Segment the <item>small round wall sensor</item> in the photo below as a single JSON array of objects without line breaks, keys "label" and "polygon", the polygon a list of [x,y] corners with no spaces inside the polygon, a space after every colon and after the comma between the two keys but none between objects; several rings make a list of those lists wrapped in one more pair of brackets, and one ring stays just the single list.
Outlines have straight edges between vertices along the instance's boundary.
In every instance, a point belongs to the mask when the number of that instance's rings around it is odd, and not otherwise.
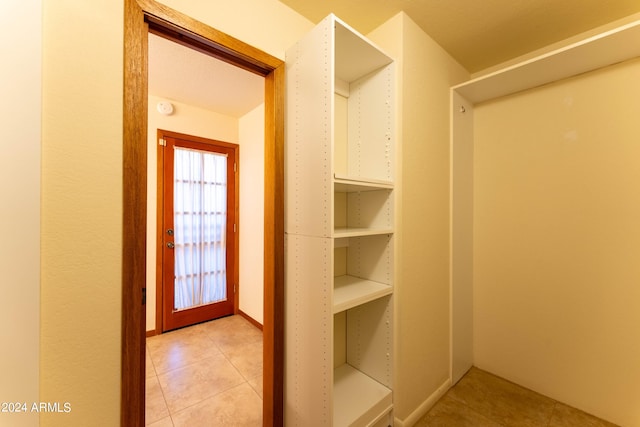
[{"label": "small round wall sensor", "polygon": [[173,114],[174,110],[174,109],[173,105],[169,102],[163,101],[164,102],[160,102],[157,104],[157,108],[158,112],[164,115],[169,115]]}]

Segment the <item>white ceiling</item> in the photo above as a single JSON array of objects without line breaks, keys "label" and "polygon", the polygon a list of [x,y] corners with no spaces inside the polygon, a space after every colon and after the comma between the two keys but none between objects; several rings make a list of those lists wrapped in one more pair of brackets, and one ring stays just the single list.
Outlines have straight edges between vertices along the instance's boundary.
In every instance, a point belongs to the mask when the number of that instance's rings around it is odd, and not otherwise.
[{"label": "white ceiling", "polygon": [[[479,71],[615,20],[640,12],[640,0],[321,0],[279,0],[313,22],[317,22],[332,12],[360,32],[366,34],[400,11],[404,11],[427,33],[471,73]],[[264,98],[264,78],[160,37],[149,34],[149,93],[164,98],[197,106],[235,117],[240,117],[262,103]]]},{"label": "white ceiling", "polygon": [[361,33],[366,34],[399,12],[404,11],[428,34],[471,73],[479,71],[624,17],[640,12],[640,0],[320,0],[279,0],[315,23],[332,12]]},{"label": "white ceiling", "polygon": [[187,104],[214,111],[218,113],[238,118],[244,115],[262,103],[264,99],[264,78],[189,48],[155,35],[149,33],[149,94],[170,100]]}]

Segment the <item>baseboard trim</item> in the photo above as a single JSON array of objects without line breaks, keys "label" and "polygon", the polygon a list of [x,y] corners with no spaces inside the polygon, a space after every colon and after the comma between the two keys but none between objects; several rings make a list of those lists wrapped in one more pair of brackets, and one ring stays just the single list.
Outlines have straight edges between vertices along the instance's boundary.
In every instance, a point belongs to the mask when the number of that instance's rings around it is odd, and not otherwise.
[{"label": "baseboard trim", "polygon": [[146,337],[148,338],[159,334],[158,333],[155,329],[152,330],[150,330],[146,331]]},{"label": "baseboard trim", "polygon": [[263,325],[241,310],[238,310],[237,313],[239,315],[246,319],[248,321],[262,331],[263,329]]},{"label": "baseboard trim", "polygon": [[449,377],[439,388],[421,404],[404,420],[399,420],[398,418],[394,418],[394,427],[410,427],[415,425],[435,404],[451,387],[451,380]]}]

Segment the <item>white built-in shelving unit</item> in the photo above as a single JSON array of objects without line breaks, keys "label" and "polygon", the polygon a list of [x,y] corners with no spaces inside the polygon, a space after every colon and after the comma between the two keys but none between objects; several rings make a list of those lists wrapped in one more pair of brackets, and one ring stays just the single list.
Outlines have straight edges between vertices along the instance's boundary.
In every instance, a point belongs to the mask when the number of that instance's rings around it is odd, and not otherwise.
[{"label": "white built-in shelving unit", "polygon": [[393,395],[392,391],[394,236],[395,73],[393,60],[365,38],[333,15],[329,15],[304,38],[286,52],[287,94],[285,220],[286,241],[285,412],[286,424],[292,426],[392,426]]},{"label": "white built-in shelving unit", "polygon": [[451,332],[452,336],[451,367],[452,383],[456,383],[473,364],[473,185],[474,105],[602,68],[640,56],[640,21],[634,21],[555,50],[461,84],[451,88],[451,298]]}]

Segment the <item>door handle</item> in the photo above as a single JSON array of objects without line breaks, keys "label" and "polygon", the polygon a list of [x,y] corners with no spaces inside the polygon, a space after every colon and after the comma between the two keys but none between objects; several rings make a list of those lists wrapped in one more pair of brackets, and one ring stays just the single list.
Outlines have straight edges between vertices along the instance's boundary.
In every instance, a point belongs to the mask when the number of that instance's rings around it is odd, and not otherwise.
[{"label": "door handle", "polygon": [[175,244],[173,242],[170,242],[166,243],[166,245],[169,249],[173,249],[175,248]]}]

